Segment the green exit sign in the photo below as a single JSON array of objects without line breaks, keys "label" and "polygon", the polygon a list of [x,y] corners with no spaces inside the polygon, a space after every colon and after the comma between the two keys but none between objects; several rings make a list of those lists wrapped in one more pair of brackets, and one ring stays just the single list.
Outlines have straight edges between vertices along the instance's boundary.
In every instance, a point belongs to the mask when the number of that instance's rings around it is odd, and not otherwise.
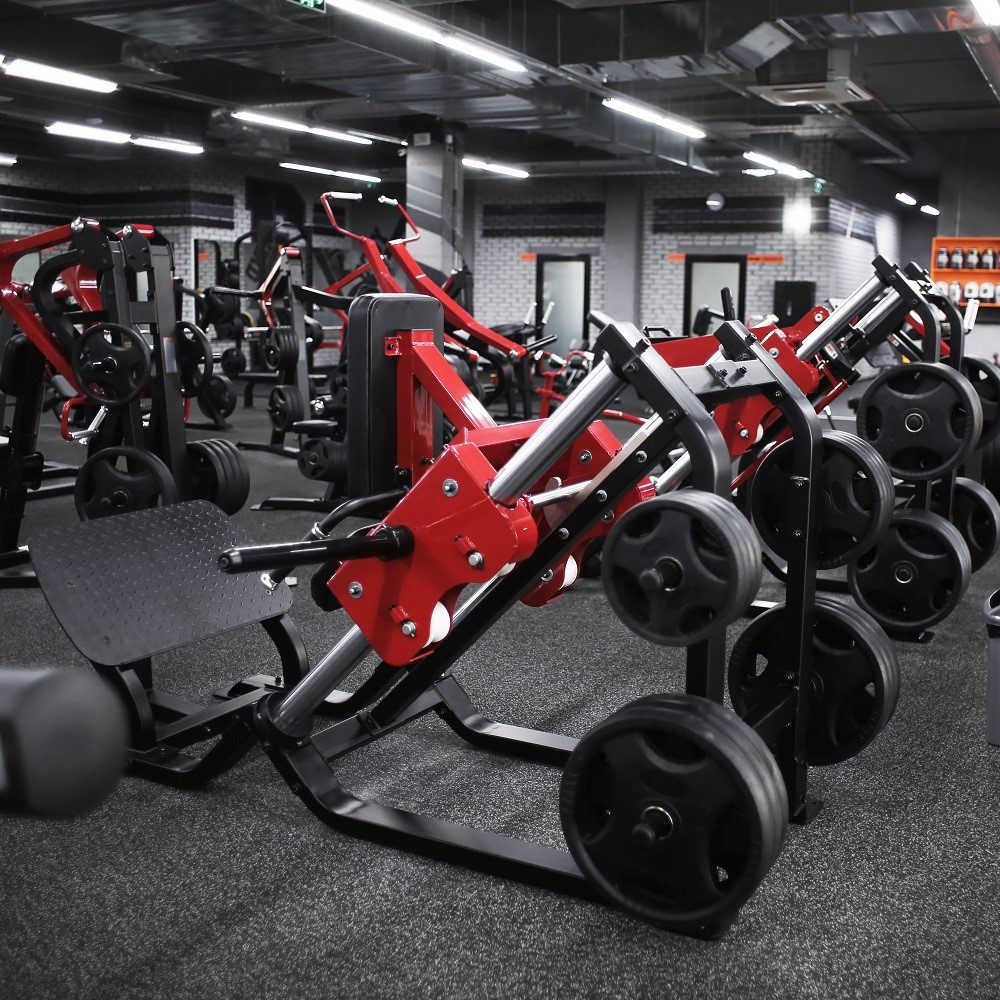
[{"label": "green exit sign", "polygon": [[326,6],[326,0],[289,0],[301,7],[321,12],[325,12]]}]

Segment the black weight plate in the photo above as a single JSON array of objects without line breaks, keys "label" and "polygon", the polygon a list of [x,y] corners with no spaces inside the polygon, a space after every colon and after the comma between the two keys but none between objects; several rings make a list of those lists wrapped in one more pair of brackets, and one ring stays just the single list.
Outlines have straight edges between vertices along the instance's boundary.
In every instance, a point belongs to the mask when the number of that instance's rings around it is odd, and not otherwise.
[{"label": "black weight plate", "polygon": [[74,501],[80,520],[88,520],[176,503],[178,496],[175,482],[169,468],[155,454],[126,445],[98,450],[80,467],[74,487]]},{"label": "black weight plate", "polygon": [[187,450],[192,480],[192,490],[196,499],[208,501],[214,503],[226,475],[223,460],[211,444],[203,440],[187,442]]},{"label": "black weight plate", "polygon": [[779,776],[761,764],[767,752],[756,745],[760,740],[749,728],[735,729],[729,712],[709,702],[694,709],[691,696],[674,693],[630,704],[590,731],[573,751],[562,778],[559,810],[567,843],[581,870],[611,902],[643,918],[681,931],[710,934],[727,924],[760,883],[780,850],[785,816],[775,805],[784,795]]},{"label": "black weight plate", "polygon": [[305,404],[297,387],[293,385],[278,385],[273,388],[269,396],[268,413],[272,427],[277,431],[285,433],[292,431],[295,423],[305,418]]},{"label": "black weight plate", "polygon": [[246,369],[246,358],[242,351],[237,348],[233,347],[223,351],[220,357],[220,365],[223,374],[231,378],[239,377]]},{"label": "black weight plate", "polygon": [[234,514],[241,510],[248,500],[250,487],[250,473],[243,453],[231,442],[225,439],[208,439],[223,462],[226,469],[226,485],[220,492],[220,498],[214,502],[228,514]]},{"label": "black weight plate", "polygon": [[202,439],[199,443],[203,447],[211,450],[218,459],[220,467],[220,476],[213,494],[205,498],[216,504],[221,509],[228,514],[236,513],[240,509],[235,492],[237,471],[229,453],[224,447],[221,439]]},{"label": "black weight plate", "polygon": [[860,400],[857,416],[858,435],[873,446],[886,461],[892,474],[898,478],[916,482],[933,480],[958,467],[977,446],[983,426],[983,412],[979,397],[966,379],[958,372],[942,364],[920,362],[886,369],[873,380]]},{"label": "black weight plate", "polygon": [[[853,435],[839,431],[824,431],[820,468],[814,482],[820,493],[818,519],[817,568],[823,570],[843,566],[871,547],[886,530],[894,509],[895,495],[892,476],[884,460],[870,445]],[[792,468],[793,442],[788,440],[770,451],[750,480],[748,510],[763,542],[780,557],[787,560],[796,547],[786,515],[793,486]]]},{"label": "black weight plate", "polygon": [[185,321],[179,321],[175,328],[175,345],[183,398],[192,398],[197,396],[203,383],[212,376],[214,365],[211,345],[205,333],[196,325]]},{"label": "black weight plate", "polygon": [[971,575],[971,559],[968,547],[957,528],[940,516],[926,511],[903,509],[895,510],[889,527],[878,544],[848,567],[848,583],[856,604],[886,630],[901,633],[918,633],[944,620],[958,604],[967,589]]},{"label": "black weight plate", "polygon": [[[972,572],[976,572],[990,561],[1000,546],[1000,503],[984,485],[963,477],[956,477],[954,490],[951,521],[958,529],[969,548]],[[934,484],[935,495],[940,491],[940,484]]]},{"label": "black weight plate", "polygon": [[612,609],[631,630],[655,643],[670,645],[688,645],[708,637],[742,614],[759,587],[762,570],[761,554],[756,534],[729,501],[702,491],[684,490],[639,503],[620,518],[605,541],[602,557],[602,581]]},{"label": "black weight plate", "polygon": [[73,372],[81,392],[93,402],[110,407],[123,406],[137,398],[146,386],[152,371],[152,355],[144,336],[120,324],[105,322],[88,328],[77,339],[72,359]]},{"label": "black weight plate", "polygon": [[981,447],[988,442],[996,439],[1000,429],[1000,368],[985,359],[967,356],[963,359],[961,369],[962,373],[970,383],[979,397],[983,412],[983,428],[976,447]]},{"label": "black weight plate", "polygon": [[198,397],[198,406],[206,416],[214,417],[211,403],[215,406],[222,418],[227,418],[235,411],[237,400],[236,392],[229,378],[225,375],[213,374],[204,385]]},{"label": "black weight plate", "polygon": [[[899,669],[891,641],[868,616],[846,604],[821,596],[816,602],[812,635],[806,759],[810,765],[829,765],[850,759],[871,743],[890,719],[899,696]],[[785,605],[779,605],[754,619],[735,643],[728,667],[729,688],[734,709],[740,716],[765,712],[768,705],[780,703],[794,689],[799,673],[797,664],[789,662]]]}]

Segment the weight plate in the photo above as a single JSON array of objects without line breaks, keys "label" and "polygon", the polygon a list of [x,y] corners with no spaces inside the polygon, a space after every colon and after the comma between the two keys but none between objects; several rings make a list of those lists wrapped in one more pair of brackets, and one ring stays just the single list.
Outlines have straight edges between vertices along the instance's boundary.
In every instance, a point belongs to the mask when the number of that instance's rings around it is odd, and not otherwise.
[{"label": "weight plate", "polygon": [[[990,561],[1000,545],[1000,504],[984,485],[963,477],[956,477],[954,490],[951,521],[958,529],[969,548],[972,572],[976,572]],[[941,485],[936,483],[933,488],[935,500],[939,499]]]},{"label": "weight plate", "polygon": [[729,923],[760,883],[780,851],[788,812],[783,783],[758,735],[720,706],[685,694],[663,694],[631,703],[591,730],[574,749],[567,764],[560,788],[560,815],[567,844],[580,869],[609,901],[643,918],[679,931],[712,935]]},{"label": "weight plate", "polygon": [[683,490],[642,502],[623,515],[606,538],[602,556],[602,582],[612,608],[629,628],[648,640],[664,645],[689,645],[707,638],[742,614],[759,588],[763,563],[757,537],[744,518],[730,502],[709,492]]},{"label": "weight plate", "polygon": [[976,447],[981,447],[988,442],[996,439],[1000,429],[1000,368],[984,359],[973,357],[964,357],[961,368],[962,373],[970,383],[979,398],[983,412],[983,428]]},{"label": "weight plate", "polygon": [[188,441],[187,450],[192,481],[192,491],[194,498],[215,503],[221,487],[225,484],[227,474],[222,457],[217,453],[210,440]]},{"label": "weight plate", "polygon": [[[886,530],[894,509],[895,497],[892,476],[885,461],[870,445],[853,435],[839,431],[826,431],[823,435],[821,462],[813,481],[820,494],[818,524],[817,569],[828,569],[843,566],[870,548]],[[749,492],[749,513],[764,543],[782,559],[789,559],[796,545],[787,516],[789,498],[793,495],[792,459],[794,444],[790,439],[768,453],[751,480]]]},{"label": "weight plate", "polygon": [[242,351],[235,347],[231,347],[222,352],[220,359],[220,364],[223,374],[231,378],[239,377],[246,369],[246,358]]},{"label": "weight plate", "polygon": [[[899,669],[892,643],[874,621],[858,609],[826,597],[818,597],[811,626],[811,661],[806,752],[806,762],[811,765],[829,765],[850,759],[871,743],[887,723],[897,704],[899,689]],[[740,716],[764,713],[768,707],[782,702],[794,691],[799,675],[797,664],[789,663],[787,613],[785,605],[778,605],[754,619],[734,645],[728,668],[729,689],[734,709]]]},{"label": "weight plate", "polygon": [[81,334],[76,343],[72,359],[72,368],[80,390],[90,400],[101,405],[113,407],[125,405],[138,397],[148,383],[152,368],[151,351],[143,335],[119,324],[106,322],[90,327]]},{"label": "weight plate", "polygon": [[249,496],[250,480],[249,471],[244,456],[232,442],[224,439],[203,439],[199,444],[214,451],[222,466],[222,478],[217,482],[214,495],[205,497],[228,514],[234,514],[243,508]]},{"label": "weight plate", "polygon": [[269,396],[268,413],[272,427],[277,431],[284,433],[292,431],[294,424],[304,419],[306,411],[302,396],[297,387],[293,385],[278,385],[273,388]]},{"label": "weight plate", "polygon": [[848,581],[852,595],[857,604],[885,629],[901,633],[918,633],[944,620],[958,604],[969,584],[971,573],[971,559],[968,547],[957,528],[940,516],[926,511],[902,508],[894,512],[889,528],[877,544],[848,567]]},{"label": "weight plate", "polygon": [[175,341],[178,369],[180,377],[182,394],[185,399],[197,396],[204,382],[212,376],[214,365],[211,345],[205,333],[197,325],[181,320],[175,327]]},{"label": "weight plate", "polygon": [[237,402],[237,395],[230,380],[226,375],[213,374],[202,387],[197,399],[199,407],[205,415],[214,418],[213,405],[223,419],[228,417],[234,412]]},{"label": "weight plate", "polygon": [[80,520],[85,520],[172,504],[178,501],[176,485],[169,469],[155,454],[132,447],[118,446],[97,451],[81,466],[74,487],[74,500]]},{"label": "weight plate", "polygon": [[886,461],[892,474],[898,478],[910,481],[929,481],[940,477],[959,466],[977,446],[983,426],[983,412],[979,397],[964,376],[943,364],[919,362],[886,369],[873,380],[861,398],[857,414],[858,435],[874,446]]}]

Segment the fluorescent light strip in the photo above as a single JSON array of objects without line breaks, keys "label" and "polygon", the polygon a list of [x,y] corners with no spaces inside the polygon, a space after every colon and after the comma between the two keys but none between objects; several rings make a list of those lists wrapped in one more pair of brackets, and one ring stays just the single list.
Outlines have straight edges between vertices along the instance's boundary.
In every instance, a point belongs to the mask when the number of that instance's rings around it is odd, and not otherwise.
[{"label": "fluorescent light strip", "polygon": [[903,192],[898,192],[894,195],[896,200],[908,206],[916,206],[918,202],[916,199],[907,193]]},{"label": "fluorescent light strip", "polygon": [[407,140],[392,136],[355,129],[347,129],[348,133],[352,135],[406,147],[409,144]]},{"label": "fluorescent light strip", "polygon": [[700,139],[705,138],[706,134],[703,130],[681,120],[660,113],[653,109],[615,98],[605,98],[602,103],[605,107],[683,135],[693,139]]},{"label": "fluorescent light strip", "polygon": [[760,178],[772,176],[776,176],[776,170],[764,167],[758,167],[743,169],[742,174],[750,176]]},{"label": "fluorescent light strip", "polygon": [[932,206],[926,204],[920,206],[920,211],[925,214],[932,216],[940,216],[940,211],[936,208]]},{"label": "fluorescent light strip", "polygon": [[0,166],[8,167],[17,164],[17,159],[15,156],[7,154],[0,154]]},{"label": "fluorescent light strip", "polygon": [[129,142],[131,138],[129,133],[60,121],[58,121],[46,126],[46,131],[50,134],[60,136],[92,140],[116,144],[124,144]]},{"label": "fluorescent light strip", "polygon": [[331,191],[326,193],[326,197],[343,200],[353,200],[357,201],[362,200],[363,195],[359,192],[349,192]]},{"label": "fluorescent light strip", "polygon": [[527,178],[531,175],[525,170],[504,165],[485,161],[471,157],[464,157],[462,161],[463,165],[471,168],[480,169],[510,177],[521,179]]},{"label": "fluorescent light strip", "polygon": [[139,146],[191,155],[198,155],[204,153],[204,147],[198,144],[185,141],[165,138],[139,136],[131,139],[132,144]]},{"label": "fluorescent light strip", "polygon": [[327,176],[332,176],[376,184],[381,182],[381,177],[367,175],[304,164],[289,162],[282,162],[278,165],[283,168]]},{"label": "fluorescent light strip", "polygon": [[501,69],[520,73],[527,72],[527,68],[515,59],[495,50],[423,21],[398,13],[390,7],[372,4],[364,0],[328,0],[327,7],[374,21],[382,25],[443,46],[480,60]]},{"label": "fluorescent light strip", "polygon": [[1000,2],[997,0],[972,0],[973,5],[983,22],[989,26],[996,26],[1000,25]]},{"label": "fluorescent light strip", "polygon": [[355,135],[342,131],[313,126],[291,120],[246,110],[233,112],[233,118],[252,123],[343,141],[364,145],[373,145],[372,140],[366,137]]},{"label": "fluorescent light strip", "polygon": [[814,177],[812,173],[804,169],[766,155],[751,151],[743,154],[746,159],[772,169],[781,174],[799,180]]},{"label": "fluorescent light strip", "polygon": [[43,83],[85,90],[100,93],[111,93],[119,89],[116,83],[88,75],[42,64],[19,58],[4,58],[0,66],[7,76],[25,79]]}]

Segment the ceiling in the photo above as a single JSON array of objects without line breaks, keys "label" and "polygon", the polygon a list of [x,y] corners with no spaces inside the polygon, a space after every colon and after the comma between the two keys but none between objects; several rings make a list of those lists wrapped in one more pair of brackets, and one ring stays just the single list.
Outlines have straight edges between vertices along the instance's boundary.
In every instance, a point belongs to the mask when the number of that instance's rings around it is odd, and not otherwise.
[{"label": "ceiling", "polygon": [[[467,154],[525,166],[537,175],[604,174],[697,170],[735,172],[746,165],[741,152],[752,147],[798,164],[847,189],[889,189],[904,181],[918,192],[932,190],[957,136],[978,129],[1000,130],[1000,52],[994,30],[983,27],[970,3],[916,2],[896,11],[891,0],[618,0],[457,0],[447,3],[380,1],[511,53],[527,65],[528,73],[493,70],[475,59],[333,9],[320,14],[287,0],[0,0],[0,51],[118,81],[120,90],[104,96],[0,76],[0,150],[26,159],[107,158],[141,155],[133,150],[47,136],[43,125],[58,118],[204,142],[211,149],[272,161],[289,158],[402,177],[400,146],[380,142],[364,147],[250,125],[231,118],[233,109],[250,108],[298,120],[402,137],[441,126],[463,135]],[[608,110],[601,99],[618,94],[692,121],[709,134],[695,141]],[[814,103],[792,107],[771,103],[761,90],[824,83]],[[845,80],[862,89],[861,100],[843,103]]]}]

